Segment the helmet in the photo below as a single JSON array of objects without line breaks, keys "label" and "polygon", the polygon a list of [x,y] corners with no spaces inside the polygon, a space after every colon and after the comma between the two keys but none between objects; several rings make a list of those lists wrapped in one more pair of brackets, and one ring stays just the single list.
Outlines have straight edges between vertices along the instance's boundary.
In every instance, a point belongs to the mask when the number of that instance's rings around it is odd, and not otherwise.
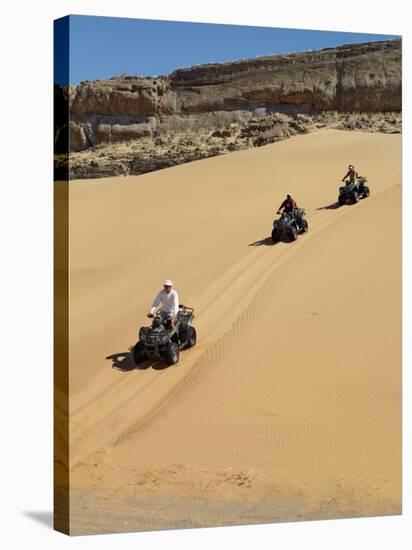
[{"label": "helmet", "polygon": [[173,286],[173,282],[171,280],[167,279],[163,281],[163,286]]},{"label": "helmet", "polygon": [[291,197],[291,195],[289,194],[287,194],[287,198],[290,199]]}]

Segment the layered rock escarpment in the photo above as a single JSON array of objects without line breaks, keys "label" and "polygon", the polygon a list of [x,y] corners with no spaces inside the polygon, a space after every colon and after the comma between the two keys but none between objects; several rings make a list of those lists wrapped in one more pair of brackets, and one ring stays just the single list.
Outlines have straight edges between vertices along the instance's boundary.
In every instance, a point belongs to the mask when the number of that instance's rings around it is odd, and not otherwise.
[{"label": "layered rock escarpment", "polygon": [[[291,116],[302,114],[314,115],[328,111],[343,113],[380,113],[401,111],[401,40],[348,45],[315,51],[268,56],[220,64],[210,64],[176,70],[168,76],[154,77],[123,76],[101,81],[86,82],[55,91],[59,101],[66,100],[70,115],[69,125],[57,125],[55,135],[56,152],[64,148],[64,138],[69,134],[71,151],[81,151],[103,145],[151,140],[168,139],[172,135],[195,135],[247,126],[259,120],[271,120],[272,114],[281,113]],[[276,138],[277,128],[267,128]]]},{"label": "layered rock escarpment", "polygon": [[332,49],[285,55],[270,56],[224,64],[213,64],[178,70],[170,75],[172,86],[177,92],[177,111],[187,113],[192,113],[262,107],[289,109],[296,106],[312,112],[329,110],[374,112],[399,110],[401,106],[401,41],[386,41],[344,46]]}]

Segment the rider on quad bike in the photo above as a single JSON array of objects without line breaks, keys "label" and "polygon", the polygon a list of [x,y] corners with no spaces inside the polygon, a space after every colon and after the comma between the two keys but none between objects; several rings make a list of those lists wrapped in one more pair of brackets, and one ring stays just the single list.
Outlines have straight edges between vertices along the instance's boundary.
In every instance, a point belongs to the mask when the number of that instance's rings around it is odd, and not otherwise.
[{"label": "rider on quad bike", "polygon": [[173,288],[173,283],[170,279],[163,280],[163,288],[156,296],[152,304],[148,317],[153,318],[157,308],[161,305],[160,315],[164,323],[165,327],[172,329],[175,328],[176,316],[179,310],[179,300],[177,292]]},{"label": "rider on quad bike", "polygon": [[179,360],[180,351],[193,347],[196,343],[196,330],[192,323],[194,319],[194,309],[179,303],[177,292],[173,288],[173,282],[166,279],[163,283],[163,289],[158,293],[153,302],[148,317],[153,319],[151,326],[142,326],[139,330],[139,338],[132,351],[134,360],[137,365],[143,363],[148,359],[156,360],[164,359],[168,365],[176,364]]},{"label": "rider on quad bike", "polygon": [[297,210],[297,205],[293,198],[292,198],[290,194],[287,194],[287,196],[280,206],[276,214],[280,214],[282,210],[286,213],[289,214],[293,214],[295,210],[296,208]]},{"label": "rider on quad bike", "polygon": [[298,231],[300,231],[303,225],[303,210],[298,207],[296,202],[289,193],[278,209],[277,214],[279,214],[283,211],[283,212],[292,218],[295,218],[297,226]]},{"label": "rider on quad bike", "polygon": [[360,176],[356,171],[354,165],[349,165],[347,174],[345,176],[342,180],[346,185],[339,188],[338,205],[343,206],[349,199],[352,204],[356,203],[361,199],[368,197],[370,194],[370,190],[367,184],[367,178]]},{"label": "rider on quad bike", "polygon": [[346,174],[342,180],[342,182],[346,182],[347,186],[350,183],[354,183],[358,176],[358,174],[355,169],[354,165],[350,164],[349,166],[348,164],[348,170]]},{"label": "rider on quad bike", "polygon": [[308,231],[308,224],[305,218],[304,220],[305,213],[304,209],[298,208],[296,203],[289,193],[286,198],[279,207],[277,214],[281,214],[280,218],[273,220],[272,240],[275,244],[281,240],[286,239],[290,241],[295,241],[300,233],[304,233]]}]

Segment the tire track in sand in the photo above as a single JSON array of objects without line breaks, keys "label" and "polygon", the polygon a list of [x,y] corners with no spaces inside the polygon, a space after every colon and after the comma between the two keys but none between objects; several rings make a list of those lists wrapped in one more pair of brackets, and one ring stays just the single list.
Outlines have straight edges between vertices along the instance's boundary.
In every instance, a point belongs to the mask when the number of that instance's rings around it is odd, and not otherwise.
[{"label": "tire track in sand", "polygon": [[[129,379],[133,372],[127,374],[125,380],[111,388],[100,388],[100,396],[97,401],[93,400],[70,417],[73,428],[71,435],[71,462],[73,466],[105,447],[144,427],[171,404],[178,393],[184,386],[193,384],[201,377],[221,358],[225,347],[224,342],[232,331],[238,332],[244,329],[244,325],[250,322],[256,313],[256,296],[265,291],[268,284],[275,284],[274,273],[286,262],[292,258],[321,230],[363,205],[361,204],[339,210],[315,212],[311,219],[310,232],[292,244],[280,244],[275,247],[254,247],[242,258],[208,287],[198,298],[197,303],[200,312],[196,324],[202,339],[198,347],[183,355],[178,367],[164,371],[148,372],[143,373],[147,381],[139,377],[139,384],[133,384]],[[395,181],[386,182],[385,188],[371,196],[369,200],[387,190]],[[99,414],[102,402],[107,406],[102,407],[104,415]],[[221,304],[221,296],[224,296],[225,308]],[[136,401],[140,409],[137,414]],[[96,439],[96,433],[101,434]]]}]

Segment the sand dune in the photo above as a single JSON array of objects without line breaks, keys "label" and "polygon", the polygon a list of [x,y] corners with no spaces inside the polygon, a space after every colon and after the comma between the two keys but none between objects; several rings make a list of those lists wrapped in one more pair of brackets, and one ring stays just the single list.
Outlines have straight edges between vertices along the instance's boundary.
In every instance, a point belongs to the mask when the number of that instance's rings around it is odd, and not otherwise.
[{"label": "sand dune", "polygon": [[[136,177],[72,182],[70,188],[71,332],[70,355],[70,425],[74,531],[151,529],[166,526],[184,526],[399,513],[401,493],[401,217],[401,136],[327,130],[248,151],[239,152]],[[199,345],[183,353],[178,366],[135,369],[127,348],[135,343],[138,327],[147,322],[145,314],[164,277],[174,278],[181,301],[195,308]],[[295,243],[270,246],[268,238],[274,213],[287,191],[306,209],[311,230]],[[356,205],[334,209],[340,179],[349,161],[371,181],[372,197]]]}]

